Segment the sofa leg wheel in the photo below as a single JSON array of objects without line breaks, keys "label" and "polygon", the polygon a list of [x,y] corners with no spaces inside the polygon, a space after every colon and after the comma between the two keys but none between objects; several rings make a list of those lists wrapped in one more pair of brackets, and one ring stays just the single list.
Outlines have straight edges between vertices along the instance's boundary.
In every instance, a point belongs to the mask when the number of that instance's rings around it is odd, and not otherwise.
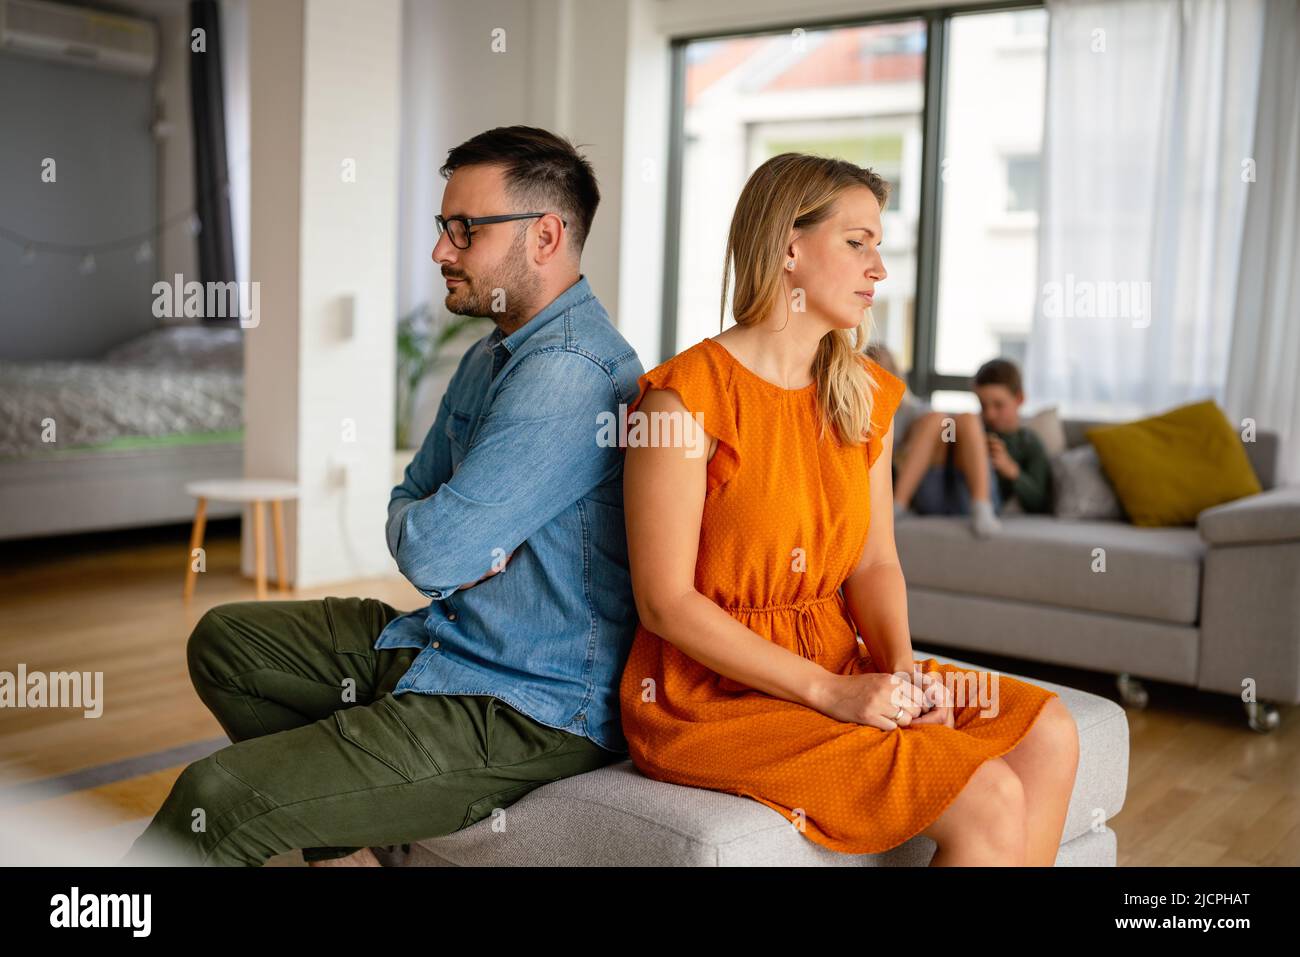
[{"label": "sofa leg wheel", "polygon": [[1274,703],[1265,701],[1247,702],[1244,705],[1246,711],[1250,728],[1258,733],[1268,733],[1277,729],[1280,725],[1280,711]]},{"label": "sofa leg wheel", "polygon": [[1134,708],[1143,709],[1149,704],[1149,694],[1140,681],[1127,673],[1122,673],[1117,676],[1116,685],[1123,704]]}]

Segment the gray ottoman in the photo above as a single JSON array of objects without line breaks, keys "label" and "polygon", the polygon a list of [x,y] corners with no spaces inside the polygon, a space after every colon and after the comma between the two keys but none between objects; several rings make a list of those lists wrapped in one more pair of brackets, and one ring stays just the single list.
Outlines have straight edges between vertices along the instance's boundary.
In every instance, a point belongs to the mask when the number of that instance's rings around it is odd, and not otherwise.
[{"label": "gray ottoman", "polygon": [[[875,854],[844,854],[819,846],[797,832],[781,814],[755,801],[735,795],[654,781],[641,775],[629,759],[589,773],[557,781],[530,792],[507,809],[503,830],[493,830],[491,816],[461,831],[413,844],[408,854],[380,855],[389,863],[411,866],[578,865],[615,866],[727,866],[732,865],[927,866],[937,845],[921,835],[889,851]],[[1124,709],[1104,698],[1052,683],[1023,678],[1058,692],[1078,723],[1081,750],[1079,768],[1056,866],[1115,866],[1117,836],[1105,823],[1123,808],[1128,772],[1128,727]],[[918,650],[914,654],[974,669],[970,663]]]}]

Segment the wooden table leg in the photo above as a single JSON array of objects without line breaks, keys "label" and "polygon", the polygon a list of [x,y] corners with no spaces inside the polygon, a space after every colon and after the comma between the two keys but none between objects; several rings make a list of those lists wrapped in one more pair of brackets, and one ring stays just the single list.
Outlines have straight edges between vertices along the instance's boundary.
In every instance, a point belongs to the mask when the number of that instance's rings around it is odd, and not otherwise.
[{"label": "wooden table leg", "polygon": [[253,504],[256,594],[258,600],[265,600],[267,596],[265,543],[264,527],[265,519],[265,506],[263,500],[255,500]]},{"label": "wooden table leg", "polygon": [[283,592],[288,590],[287,570],[285,566],[285,557],[282,500],[276,499],[271,502],[277,581],[277,588]]},{"label": "wooden table leg", "polygon": [[205,531],[206,517],[206,498],[198,497],[197,502],[188,556],[186,577],[183,594],[184,600],[189,600],[193,594],[197,576],[197,572],[195,568],[195,550],[202,548]]}]

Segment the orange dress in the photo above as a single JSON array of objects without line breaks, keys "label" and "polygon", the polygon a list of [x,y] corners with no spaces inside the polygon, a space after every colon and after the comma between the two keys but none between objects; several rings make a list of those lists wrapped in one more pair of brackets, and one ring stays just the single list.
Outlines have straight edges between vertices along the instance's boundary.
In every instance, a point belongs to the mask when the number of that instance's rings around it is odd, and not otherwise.
[{"label": "orange dress", "polygon": [[[975,672],[987,685],[967,684],[966,702],[954,709],[955,727],[921,725],[889,731],[834,719],[811,708],[758,691],[712,671],[639,624],[620,685],[621,722],[635,766],[652,779],[746,796],[780,812],[810,840],[842,853],[875,853],[897,847],[935,822],[983,762],[1011,751],[1024,737],[1054,692],[1013,678]],[[882,438],[902,397],[905,383],[863,355],[877,383],[868,445],[843,446],[831,434],[819,442],[815,384],[794,391],[779,387],[746,368],[721,343],[706,339],[640,377],[640,398],[652,388],[673,389],[719,445],[709,465],[694,583],[699,590],[756,633],[841,675],[874,671],[839,589],[861,557],[869,526],[868,469],[882,450]],[[963,670],[931,659],[918,659],[927,670],[967,676]]]}]

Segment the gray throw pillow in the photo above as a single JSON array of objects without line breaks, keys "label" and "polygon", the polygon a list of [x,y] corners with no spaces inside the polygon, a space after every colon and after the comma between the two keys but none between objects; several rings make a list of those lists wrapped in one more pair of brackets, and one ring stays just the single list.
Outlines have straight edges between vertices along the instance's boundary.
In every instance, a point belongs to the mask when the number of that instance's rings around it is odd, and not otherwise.
[{"label": "gray throw pillow", "polygon": [[1123,520],[1125,516],[1120,503],[1109,480],[1105,475],[1094,447],[1089,442],[1066,450],[1051,460],[1054,488],[1054,513],[1057,518],[1084,520],[1089,519],[1110,520]]}]

